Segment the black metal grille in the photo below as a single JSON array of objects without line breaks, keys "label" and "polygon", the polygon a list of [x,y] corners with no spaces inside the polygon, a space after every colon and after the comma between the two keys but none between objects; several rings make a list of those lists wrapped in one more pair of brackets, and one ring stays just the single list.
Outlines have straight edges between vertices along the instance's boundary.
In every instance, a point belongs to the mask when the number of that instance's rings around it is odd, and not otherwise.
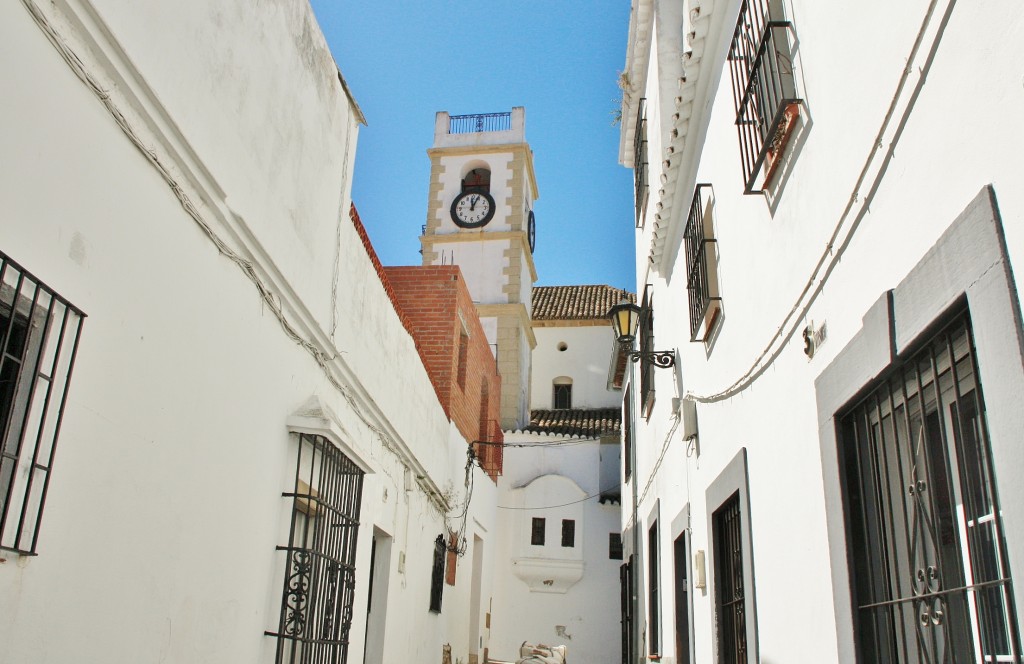
[{"label": "black metal grille", "polygon": [[644,212],[648,196],[648,162],[646,116],[646,99],[641,98],[639,103],[634,138],[634,158],[633,162],[635,191],[636,227],[642,227],[644,220]]},{"label": "black metal grille", "polygon": [[713,199],[711,184],[698,184],[689,210],[687,226],[684,232],[684,242],[687,265],[687,283],[691,332],[691,341],[701,341],[707,337],[713,322],[708,320],[709,307],[715,302],[721,302],[717,286],[717,275],[712,268],[711,260],[718,243],[713,234],[710,205]]},{"label": "black metal grille", "polygon": [[648,627],[649,635],[649,655],[656,655],[660,653],[660,574],[658,536],[658,526],[656,521],[649,530],[648,537],[648,592],[650,623]]},{"label": "black metal grille", "polygon": [[742,663],[747,661],[744,566],[743,558],[740,501],[737,492],[714,514],[716,602],[718,618],[718,641],[719,661],[728,664]]},{"label": "black metal grille", "polygon": [[568,384],[555,384],[553,387],[553,409],[572,409],[572,385]]},{"label": "black metal grille", "polygon": [[622,428],[623,432],[623,448],[624,478],[626,482],[630,481],[632,472],[633,403],[632,399],[633,387],[630,383],[624,391]]},{"label": "black metal grille", "polygon": [[442,606],[443,590],[447,547],[446,547],[444,535],[438,535],[435,540],[433,558],[431,584],[430,602],[429,611],[440,614]]},{"label": "black metal grille", "polygon": [[639,326],[639,341],[640,349],[643,353],[640,363],[640,412],[642,417],[648,416],[654,400],[654,365],[651,358],[654,352],[654,323],[653,300],[649,295],[650,285],[645,290]]},{"label": "black metal grille", "polygon": [[1008,565],[971,331],[968,317],[962,316],[931,340],[922,351],[896,367],[872,393],[840,419],[847,535],[850,542],[857,635],[861,661],[920,662],[969,662],[1022,661],[1011,574]]},{"label": "black metal grille", "polygon": [[632,609],[633,577],[632,568],[634,556],[630,555],[627,561],[620,566],[620,615],[622,658],[622,664],[631,664],[636,662],[632,620]]},{"label": "black metal grille", "polygon": [[775,145],[777,131],[782,125],[787,108],[802,101],[796,94],[790,42],[792,24],[782,19],[781,3],[777,0],[743,0],[728,59],[730,68],[745,187],[745,193],[760,193],[755,184],[769,150]]},{"label": "black metal grille", "polygon": [[509,130],[511,126],[511,112],[503,113],[473,114],[468,115],[450,116],[449,121],[449,134],[487,132]]},{"label": "black metal grille", "polygon": [[278,638],[276,662],[280,664],[345,664],[353,611],[356,548],[364,471],[323,436],[300,434],[298,444],[294,491],[283,495],[292,499],[293,506],[288,545],[276,547],[287,555],[278,632],[266,632]]},{"label": "black metal grille", "polygon": [[0,549],[35,555],[47,491],[84,314],[4,254],[0,252]]}]

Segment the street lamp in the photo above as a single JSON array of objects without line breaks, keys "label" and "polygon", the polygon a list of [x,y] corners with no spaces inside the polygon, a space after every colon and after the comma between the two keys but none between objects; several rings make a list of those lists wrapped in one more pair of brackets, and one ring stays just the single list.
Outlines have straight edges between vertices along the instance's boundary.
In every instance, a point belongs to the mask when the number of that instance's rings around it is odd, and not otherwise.
[{"label": "street lamp", "polygon": [[[633,384],[634,372],[633,365],[642,359],[655,366],[663,368],[673,367],[675,363],[675,351],[643,351],[635,348],[637,330],[642,309],[631,302],[624,300],[609,310],[608,316],[613,325],[615,336],[621,352],[631,360],[629,383]],[[632,555],[630,580],[632,633],[630,639],[629,656],[632,664],[636,661],[634,647],[643,652],[643,633],[639,618],[639,568],[642,564],[640,556],[640,536],[638,518],[637,459],[636,430],[631,425],[626,432],[630,467],[634,475],[631,482],[632,504]],[[632,420],[632,398],[629,403],[624,404],[624,408],[629,409],[628,418]]]},{"label": "street lamp", "polygon": [[675,351],[646,351],[634,349],[637,328],[640,320],[641,308],[633,303],[624,300],[610,309],[608,315],[612,322],[617,340],[625,354],[635,363],[642,359],[660,368],[668,368],[675,366]]}]

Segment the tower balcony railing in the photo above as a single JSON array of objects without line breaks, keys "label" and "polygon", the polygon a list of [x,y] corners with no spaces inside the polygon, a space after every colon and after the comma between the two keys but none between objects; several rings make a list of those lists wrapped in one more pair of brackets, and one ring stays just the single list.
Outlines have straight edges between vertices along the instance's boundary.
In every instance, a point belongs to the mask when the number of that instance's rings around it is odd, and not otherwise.
[{"label": "tower balcony railing", "polygon": [[486,132],[503,131],[511,129],[511,112],[493,113],[450,116],[449,121],[449,134]]}]

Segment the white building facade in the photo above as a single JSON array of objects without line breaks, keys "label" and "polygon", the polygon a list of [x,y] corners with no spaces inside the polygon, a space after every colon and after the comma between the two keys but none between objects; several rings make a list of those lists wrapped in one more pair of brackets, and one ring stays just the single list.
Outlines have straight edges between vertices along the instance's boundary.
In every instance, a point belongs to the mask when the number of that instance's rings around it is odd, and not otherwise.
[{"label": "white building facade", "polygon": [[1012,267],[1024,257],[1024,196],[1019,186],[1024,135],[1011,128],[1024,113],[1024,17],[1016,3],[911,2],[844,5],[788,0],[638,0],[632,9],[625,67],[620,161],[636,173],[637,294],[644,313],[638,342],[649,350],[675,350],[675,369],[638,367],[624,411],[635,460],[623,489],[623,528],[635,596],[624,615],[631,628],[623,661],[706,662],[1021,661],[1022,596],[1014,577],[1024,563],[1024,494],[1016,478],[1024,468],[1019,400],[1024,384],[1020,298]]},{"label": "white building facade", "polygon": [[454,588],[444,584],[445,551],[434,544],[451,533],[465,497],[466,439],[449,421],[350,209],[351,173],[360,115],[306,2],[139,5],[118,0],[22,1],[0,7],[5,102],[0,110],[0,200],[4,201],[0,254],[0,490],[0,660],[11,662],[155,662],[442,661],[443,653],[467,661],[487,641],[481,597],[490,597],[494,485],[478,468],[468,516],[466,570]]},{"label": "white building facade", "polygon": [[606,311],[623,299],[632,299],[632,293],[608,286],[550,286],[533,288],[531,320],[537,344],[532,355],[529,425],[505,434],[503,473],[498,483],[497,538],[499,553],[495,568],[491,654],[498,660],[515,661],[521,642],[568,646],[567,660],[608,664],[619,661],[619,569],[621,561],[619,450],[621,393],[609,384],[606,358],[614,342]]}]

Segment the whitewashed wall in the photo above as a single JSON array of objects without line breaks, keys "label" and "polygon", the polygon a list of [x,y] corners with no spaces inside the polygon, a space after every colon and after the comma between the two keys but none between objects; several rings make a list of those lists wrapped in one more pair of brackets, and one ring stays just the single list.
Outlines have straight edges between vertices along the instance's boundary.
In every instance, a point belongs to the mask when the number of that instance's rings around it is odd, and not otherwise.
[{"label": "whitewashed wall", "polygon": [[[619,532],[619,505],[612,503],[600,504],[596,496],[601,491],[600,454],[603,447],[598,439],[573,439],[572,445],[563,445],[565,437],[506,432],[505,444],[525,443],[542,447],[505,448],[504,471],[499,485],[497,543],[500,553],[495,563],[491,656],[499,660],[516,661],[520,644],[525,641],[568,646],[568,657],[575,661],[609,664],[620,661],[618,642],[618,568],[621,561],[609,559],[609,534]],[[546,546],[530,546],[531,524],[534,516],[547,519]],[[562,518],[577,520],[575,549],[560,547]]]},{"label": "whitewashed wall", "polygon": [[[553,407],[553,395],[552,386],[555,378],[566,376],[573,379],[572,394],[572,404],[574,408],[611,408],[621,405],[621,393],[607,390],[608,357],[612,349],[613,339],[609,325],[589,326],[577,326],[565,325],[540,327],[535,325],[533,329],[537,340],[537,347],[533,350],[531,409],[549,409]],[[558,349],[562,342],[567,346],[564,351]]]},{"label": "whitewashed wall", "polygon": [[[247,260],[295,332],[326,357],[324,368],[290,338],[249,277],[214,245],[145,156],[128,139],[93,92],[78,79],[20,2],[0,7],[0,50],[6,63],[0,81],[12,93],[0,110],[0,194],[5,206],[0,248],[90,315],[84,325],[36,557],[0,554],[0,594],[8,599],[0,626],[5,659],[14,662],[272,662],[275,642],[262,633],[278,626],[284,555],[274,550],[287,539],[290,504],[280,493],[292,490],[296,442],[285,421],[314,395],[336,415],[335,428],[356,457],[373,469],[364,486],[350,661],[361,661],[373,527],[394,536],[388,619],[407,653],[437,653],[458,635],[457,653],[468,649],[468,604],[449,590],[443,616],[427,615],[433,538],[446,526],[427,495],[461,487],[465,445],[444,416],[411,340],[398,319],[347,216],[357,117],[307,3],[141,5],[114,0],[42,3],[41,14],[82,63],[197,211],[225,250]],[[489,537],[489,513],[474,506],[474,531]],[[332,324],[336,317],[361,320],[361,328]],[[479,506],[495,490],[478,481]],[[396,572],[399,553],[405,554],[405,574]]]},{"label": "whitewashed wall", "polygon": [[[1022,17],[1016,3],[937,3],[937,12],[926,22],[927,1],[893,4],[874,1],[846,7],[796,0],[786,3],[799,38],[798,68],[807,111],[805,136],[797,144],[785,187],[773,201],[743,193],[729,70],[722,65],[740,2],[687,3],[686,24],[656,25],[671,3],[641,2],[634,12],[631,36],[642,35],[645,17],[654,16],[653,35],[626,60],[646,73],[646,81],[633,78],[635,96],[647,96],[649,126],[663,129],[650,135],[651,201],[647,222],[637,241],[638,289],[650,282],[655,288],[656,346],[680,348],[682,372],[657,371],[654,414],[636,428],[641,525],[645,533],[656,500],[661,514],[663,660],[676,661],[671,633],[671,535],[665,525],[689,507],[693,549],[710,550],[705,492],[741,448],[747,448],[756,589],[758,649],[761,661],[837,661],[850,627],[837,619],[832,590],[840,570],[832,570],[823,484],[835,481],[822,473],[814,381],[856,333],[868,308],[906,276],[985,184],[991,184],[998,199],[1011,263],[1019,263],[1024,249],[1024,194],[1020,191],[1022,134],[1012,129],[1024,114]],[[672,223],[683,224],[695,182],[714,185],[724,322],[713,346],[689,342],[684,258],[676,238],[653,267],[649,267],[658,202],[674,200]],[[867,207],[848,248],[800,325],[827,320],[828,338],[812,361],[806,358],[799,333],[782,346],[778,358],[751,386],[722,401],[699,405],[699,452],[688,449],[673,421],[670,395],[711,395],[728,387],[750,367],[796,302],[846,206]],[[696,90],[687,144],[676,152],[675,188],[659,194],[670,126],[661,115],[665,97],[680,95],[677,80],[659,83],[659,76],[680,54],[662,51],[658,41],[663,33],[692,32],[692,10],[700,3],[704,25],[685,43],[704,58],[686,73]],[[694,626],[697,661],[710,661],[714,635],[713,596],[696,592]],[[1024,515],[1010,508],[1005,515],[1012,567],[1024,529]],[[925,47],[913,61],[905,90],[894,95],[919,31]],[[1015,477],[1023,469],[1018,459],[1006,457],[1001,477]],[[1018,504],[1016,487],[1002,480],[1003,505]],[[877,141],[891,103],[895,117]],[[879,159],[892,145],[895,154],[883,169]],[[870,177],[863,186],[856,183],[865,167]],[[631,146],[633,135],[623,132],[623,146]],[[985,385],[986,394],[997,392],[1000,385]]]}]

